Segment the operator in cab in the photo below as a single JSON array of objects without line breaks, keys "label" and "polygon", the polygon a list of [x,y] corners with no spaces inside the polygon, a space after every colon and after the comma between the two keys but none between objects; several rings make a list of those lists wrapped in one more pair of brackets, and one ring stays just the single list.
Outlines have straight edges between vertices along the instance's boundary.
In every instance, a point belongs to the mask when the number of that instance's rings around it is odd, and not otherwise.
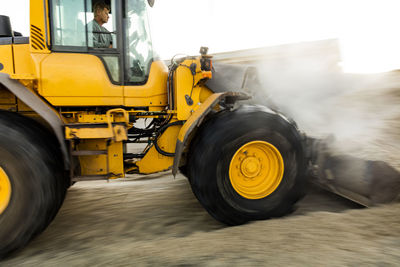
[{"label": "operator in cab", "polygon": [[88,23],[88,28],[93,30],[93,47],[98,48],[112,48],[112,38],[111,33],[102,25],[108,22],[110,10],[109,6],[103,2],[98,2],[93,6],[94,20]]}]

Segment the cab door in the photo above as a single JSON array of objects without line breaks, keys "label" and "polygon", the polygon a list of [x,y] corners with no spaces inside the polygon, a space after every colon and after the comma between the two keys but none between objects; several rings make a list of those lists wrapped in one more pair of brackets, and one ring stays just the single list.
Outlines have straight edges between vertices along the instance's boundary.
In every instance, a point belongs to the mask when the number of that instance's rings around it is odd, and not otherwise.
[{"label": "cab door", "polygon": [[39,84],[39,93],[55,106],[120,106],[124,104],[123,97],[123,80],[122,55],[121,20],[116,18],[121,17],[121,1],[113,0],[105,2],[109,5],[109,20],[101,26],[107,29],[104,34],[110,34],[113,43],[108,47],[96,47],[94,40],[95,31],[92,25],[94,19],[93,8],[99,0],[49,0],[48,6],[49,12],[49,22],[51,37],[51,53],[41,61],[41,78]]},{"label": "cab door", "polygon": [[124,41],[125,42],[124,61],[125,68],[124,75],[124,106],[143,107],[150,110],[162,110],[167,104],[167,82],[168,70],[165,64],[155,56],[150,35],[149,24],[147,12],[148,5],[147,0],[125,0],[124,6],[123,19]]}]

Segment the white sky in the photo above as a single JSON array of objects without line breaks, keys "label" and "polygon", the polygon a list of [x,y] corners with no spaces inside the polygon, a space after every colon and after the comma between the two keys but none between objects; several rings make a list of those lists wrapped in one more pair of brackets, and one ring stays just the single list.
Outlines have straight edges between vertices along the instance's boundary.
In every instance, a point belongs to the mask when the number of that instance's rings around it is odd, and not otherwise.
[{"label": "white sky", "polygon": [[[156,0],[154,8],[150,11],[152,36],[156,51],[163,58],[169,58],[177,53],[190,54],[198,54],[200,46],[208,46],[211,53],[275,45],[294,42],[318,40],[330,38],[338,38],[340,42],[344,68],[348,71],[361,72],[383,71],[393,69],[400,68],[400,36],[399,32],[400,22],[400,0]],[[1,0],[6,3],[0,4],[0,14],[10,16],[13,29],[27,35],[29,22],[29,0]]]}]

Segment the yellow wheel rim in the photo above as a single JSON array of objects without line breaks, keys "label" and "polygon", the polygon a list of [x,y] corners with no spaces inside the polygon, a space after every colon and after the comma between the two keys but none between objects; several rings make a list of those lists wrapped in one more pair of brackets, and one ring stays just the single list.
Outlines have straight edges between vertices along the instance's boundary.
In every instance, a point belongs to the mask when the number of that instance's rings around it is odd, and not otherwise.
[{"label": "yellow wheel rim", "polygon": [[7,207],[9,203],[11,196],[11,184],[9,179],[7,175],[4,170],[0,167],[0,214],[2,214]]},{"label": "yellow wheel rim", "polygon": [[231,183],[236,192],[246,199],[260,199],[265,197],[274,192],[282,181],[284,170],[284,164],[282,156],[276,147],[269,143],[264,141],[254,141],[247,143],[238,149],[232,158],[229,169],[229,175]]}]

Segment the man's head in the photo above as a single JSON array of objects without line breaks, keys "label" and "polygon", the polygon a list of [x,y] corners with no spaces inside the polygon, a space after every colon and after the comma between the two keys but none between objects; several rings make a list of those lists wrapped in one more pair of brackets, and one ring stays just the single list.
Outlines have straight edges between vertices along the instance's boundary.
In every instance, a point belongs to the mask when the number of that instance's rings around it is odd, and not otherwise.
[{"label": "man's head", "polygon": [[93,9],[94,15],[94,19],[100,24],[98,25],[103,25],[103,24],[108,22],[109,17],[110,7],[106,4],[103,2],[98,2],[94,5]]}]

